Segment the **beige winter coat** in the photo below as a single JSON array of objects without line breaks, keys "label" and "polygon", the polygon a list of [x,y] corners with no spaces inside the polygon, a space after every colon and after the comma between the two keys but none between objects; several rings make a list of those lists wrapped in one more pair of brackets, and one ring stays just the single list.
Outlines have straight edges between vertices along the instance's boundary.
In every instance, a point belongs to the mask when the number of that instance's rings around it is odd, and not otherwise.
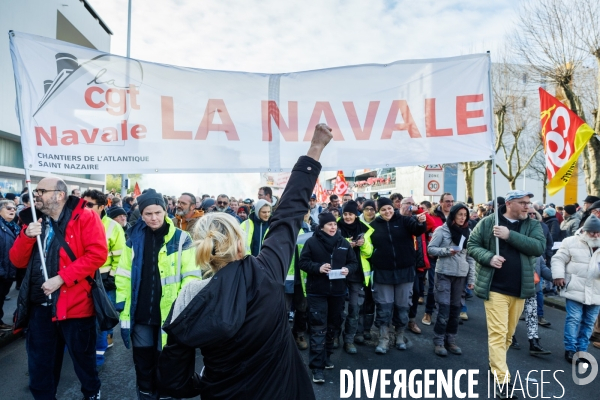
[{"label": "beige winter coat", "polygon": [[579,231],[574,235],[563,240],[557,253],[552,257],[551,261],[552,273],[553,279],[565,279],[565,286],[560,292],[560,296],[588,305],[600,305],[600,248],[593,252],[588,243],[583,240],[584,233]]}]

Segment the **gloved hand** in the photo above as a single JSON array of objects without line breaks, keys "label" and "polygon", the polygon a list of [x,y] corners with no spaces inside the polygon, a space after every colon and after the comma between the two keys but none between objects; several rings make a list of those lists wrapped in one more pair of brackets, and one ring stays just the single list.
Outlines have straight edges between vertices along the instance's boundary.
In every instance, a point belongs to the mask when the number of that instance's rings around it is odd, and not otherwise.
[{"label": "gloved hand", "polygon": [[124,344],[127,349],[129,349],[131,348],[130,337],[130,329],[127,329],[121,328],[121,336]]}]

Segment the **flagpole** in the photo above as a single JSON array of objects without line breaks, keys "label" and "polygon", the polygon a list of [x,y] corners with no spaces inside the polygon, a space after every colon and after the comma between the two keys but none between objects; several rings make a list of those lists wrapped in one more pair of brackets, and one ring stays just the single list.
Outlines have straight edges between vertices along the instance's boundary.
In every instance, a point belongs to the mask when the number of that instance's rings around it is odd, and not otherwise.
[{"label": "flagpole", "polygon": [[[496,177],[497,173],[496,166],[496,156],[495,147],[492,147],[493,151],[491,156],[492,164],[492,192],[494,209],[494,213],[495,221],[494,225],[497,226],[499,225],[499,221],[498,206],[496,188]],[[489,50],[487,52],[489,58],[488,81],[489,91],[489,95],[490,113],[493,113],[494,108],[493,105],[493,92],[491,80],[491,54]],[[499,248],[499,238],[495,236],[496,254],[498,256],[500,255]],[[490,127],[492,131],[492,138],[495,139],[494,131],[493,126],[493,121],[490,114]],[[495,140],[492,141],[494,144]]]},{"label": "flagpole", "polygon": [[[127,39],[127,50],[126,57],[129,59],[130,57],[130,50],[131,28],[131,16],[132,0],[128,0],[128,16]],[[127,194],[127,189],[126,185],[127,175],[122,173],[121,179],[122,177],[121,188],[121,196],[124,201]],[[127,78],[129,78],[129,60],[127,61]]]},{"label": "flagpole", "polygon": [[[36,213],[35,204],[35,197],[33,194],[31,187],[31,181],[29,169],[25,165],[25,170],[26,186],[30,195],[30,199],[32,199],[32,206],[30,206],[31,211],[34,223],[38,220]],[[36,239],[38,250],[40,254],[40,259],[42,267],[42,272],[45,282],[49,280],[48,276],[44,252],[40,235],[36,235]],[[51,295],[48,295],[49,301],[52,301]]]}]

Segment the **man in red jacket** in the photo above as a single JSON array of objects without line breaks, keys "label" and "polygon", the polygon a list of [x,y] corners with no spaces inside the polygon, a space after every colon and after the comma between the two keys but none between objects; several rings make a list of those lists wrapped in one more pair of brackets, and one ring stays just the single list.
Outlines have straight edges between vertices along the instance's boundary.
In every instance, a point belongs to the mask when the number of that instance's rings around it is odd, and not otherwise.
[{"label": "man in red jacket", "polygon": [[[65,182],[56,178],[44,178],[33,192],[39,219],[34,222],[29,208],[20,214],[24,226],[10,251],[10,259],[17,268],[28,268],[19,293],[15,329],[28,327],[27,339],[29,386],[34,399],[55,399],[60,376],[65,345],[73,361],[75,371],[81,383],[81,390],[85,399],[100,399],[100,382],[96,368],[95,344],[96,340],[96,325],[93,301],[89,294],[91,287],[85,277],[92,277],[97,269],[104,264],[108,253],[104,229],[99,217],[87,208],[84,200],[74,196],[68,196]],[[36,245],[36,236],[41,238],[48,279],[46,281],[42,271],[41,256]],[[72,261],[57,236],[63,237],[77,259]]]}]

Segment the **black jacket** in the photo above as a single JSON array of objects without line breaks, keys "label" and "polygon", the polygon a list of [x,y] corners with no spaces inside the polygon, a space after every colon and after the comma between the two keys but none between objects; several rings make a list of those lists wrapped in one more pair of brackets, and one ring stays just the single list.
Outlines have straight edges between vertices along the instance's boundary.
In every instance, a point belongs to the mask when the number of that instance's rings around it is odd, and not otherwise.
[{"label": "black jacket", "polygon": [[560,229],[560,223],[559,223],[557,218],[555,217],[549,217],[543,219],[544,222],[548,227],[552,236],[554,242],[560,242],[562,239],[562,233]]},{"label": "black jacket", "polygon": [[306,292],[310,295],[330,296],[345,295],[347,286],[346,279],[338,279],[330,280],[327,274],[320,273],[320,267],[324,264],[329,263],[332,269],[340,269],[344,267],[348,268],[349,272],[348,276],[358,269],[358,262],[355,254],[348,241],[341,236],[338,231],[336,234],[337,241],[332,252],[328,252],[323,241],[324,235],[329,235],[321,230],[317,230],[311,238],[307,240],[303,248],[300,258],[299,266],[303,271],[307,272]]},{"label": "black jacket", "polygon": [[16,276],[16,267],[12,263],[9,258],[9,251],[13,244],[16,239],[17,235],[13,231],[3,220],[0,220],[0,278],[9,279],[14,279]]},{"label": "black jacket", "polygon": [[191,391],[194,396],[200,394],[203,400],[212,399],[315,399],[313,387],[288,325],[284,293],[284,285],[302,220],[308,209],[308,202],[322,165],[308,157],[301,157],[294,168],[280,202],[271,219],[270,228],[260,253],[257,257],[249,256],[229,264],[218,271],[204,289],[199,292],[176,319],[172,321],[172,313],[168,316],[163,328],[168,334],[168,345],[163,349],[159,363],[159,372],[166,364],[172,368],[161,375],[160,387],[177,387],[177,382],[173,382],[186,367],[178,359],[182,350],[191,357],[195,347],[201,349],[205,368],[200,382],[191,380]]},{"label": "black jacket", "polygon": [[397,284],[413,282],[416,272],[416,256],[415,245],[413,236],[418,236],[426,232],[426,224],[418,222],[416,218],[402,215],[395,213],[389,221],[385,221],[380,215],[370,225],[374,230],[371,239],[374,249],[370,261],[373,272],[373,282],[383,284]]}]

